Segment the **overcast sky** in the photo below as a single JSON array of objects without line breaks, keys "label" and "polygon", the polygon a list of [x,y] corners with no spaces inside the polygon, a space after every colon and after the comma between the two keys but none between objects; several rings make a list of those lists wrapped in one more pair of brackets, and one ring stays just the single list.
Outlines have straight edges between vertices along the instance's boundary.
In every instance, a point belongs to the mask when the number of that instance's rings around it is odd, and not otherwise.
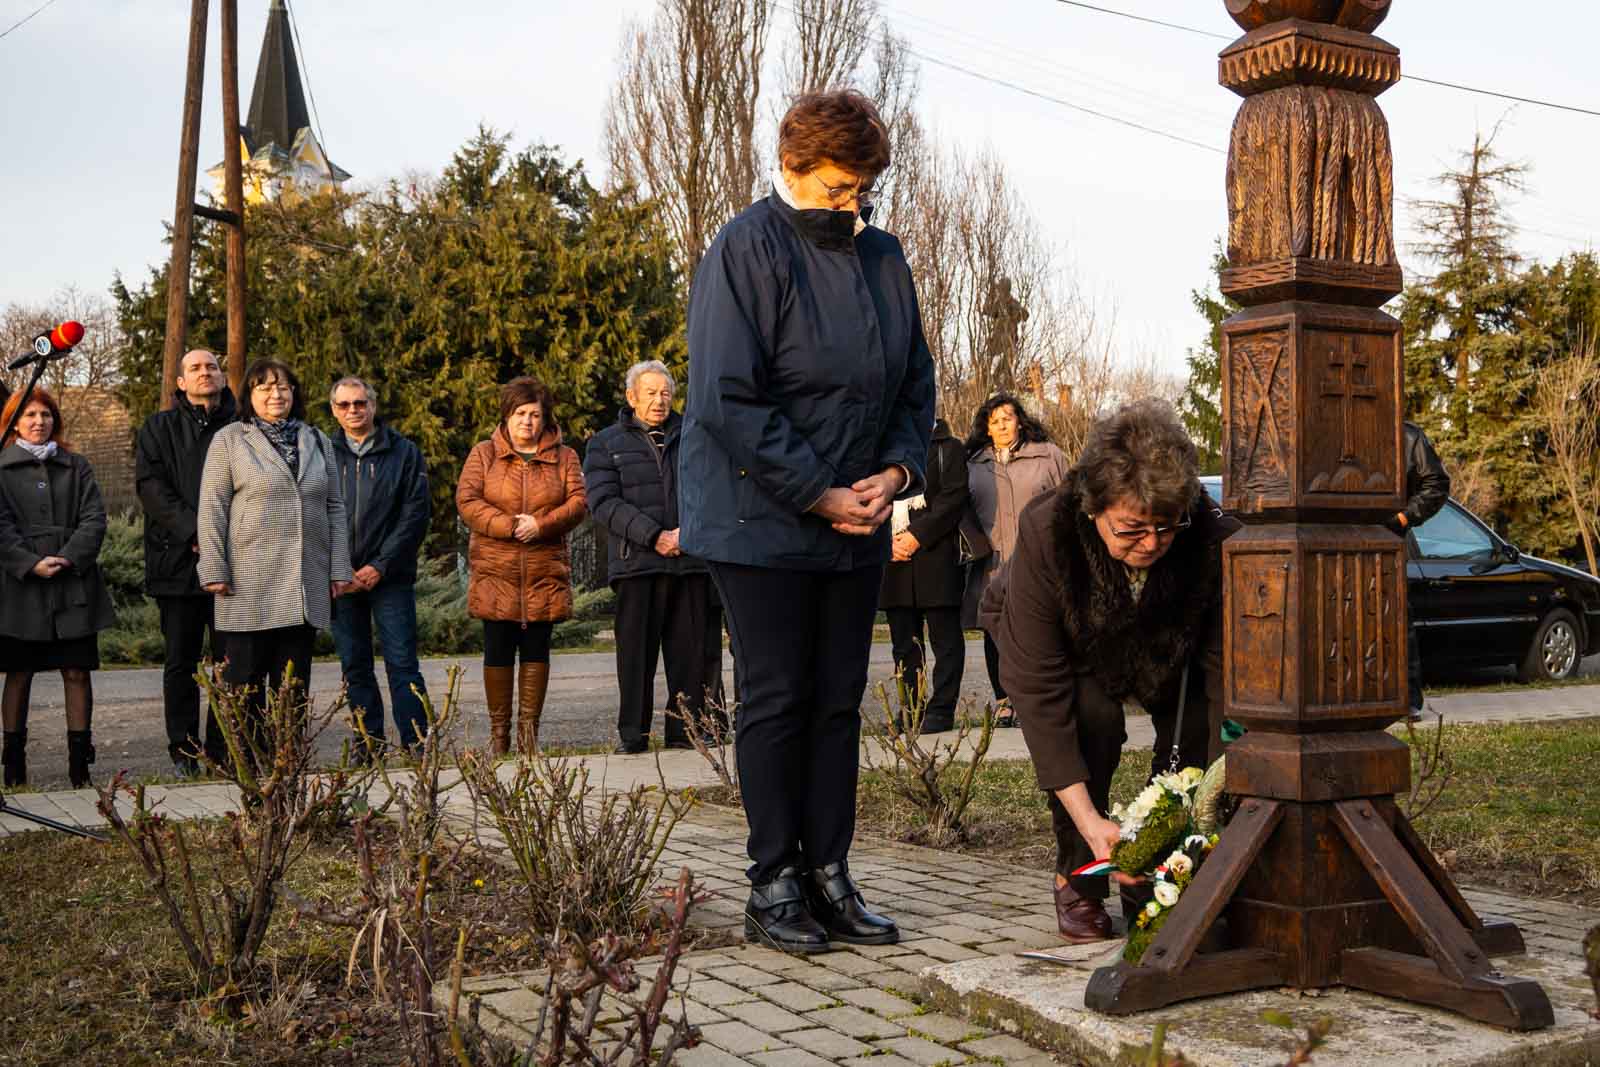
[{"label": "overcast sky", "polygon": [[[1116,310],[1120,351],[1153,354],[1174,374],[1203,330],[1189,303],[1189,290],[1205,282],[1211,244],[1225,227],[1224,150],[1238,99],[1216,85],[1215,54],[1226,43],[1043,0],[882,0],[889,19],[923,56],[921,108],[941,138],[1003,154],[1050,239],[1097,301]],[[44,300],[66,284],[103,292],[118,270],[134,282],[165,255],[162,224],[172,213],[189,5],[178,0],[58,0],[0,41],[0,97],[4,98],[0,193],[4,224],[0,302]],[[519,142],[551,142],[599,167],[602,116],[623,25],[654,7],[651,0],[616,0],[424,3],[419,0],[298,0],[301,56],[330,156],[364,185],[413,170],[437,171],[481,122],[512,133]],[[1514,205],[1525,255],[1547,260],[1600,241],[1600,205],[1593,199],[1600,154],[1600,119],[1407,82],[1380,98],[1392,126],[1399,196],[1429,195],[1427,183],[1484,129],[1505,118],[1499,148],[1533,164],[1530,192]],[[1398,0],[1380,35],[1401,47],[1407,73],[1600,109],[1594,42],[1600,38],[1600,6],[1583,0],[1541,0],[1514,17],[1500,0]],[[1098,0],[1101,4],[1232,35],[1222,0]],[[214,3],[199,178],[222,154]],[[241,90],[247,106],[268,0],[241,3]],[[1130,128],[939,64],[948,64],[1213,147],[1211,151]],[[44,0],[0,0],[0,30],[31,12]],[[1404,243],[1408,210],[1398,208]]]}]

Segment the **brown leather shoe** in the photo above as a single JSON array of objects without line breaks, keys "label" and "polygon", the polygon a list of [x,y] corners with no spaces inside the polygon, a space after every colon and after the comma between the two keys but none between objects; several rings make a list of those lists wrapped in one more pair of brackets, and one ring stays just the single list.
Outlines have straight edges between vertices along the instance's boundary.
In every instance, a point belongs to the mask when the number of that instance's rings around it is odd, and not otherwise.
[{"label": "brown leather shoe", "polygon": [[1063,940],[1072,944],[1083,944],[1112,939],[1114,935],[1111,919],[1101,901],[1080,896],[1068,886],[1057,885],[1054,890],[1058,929]]}]

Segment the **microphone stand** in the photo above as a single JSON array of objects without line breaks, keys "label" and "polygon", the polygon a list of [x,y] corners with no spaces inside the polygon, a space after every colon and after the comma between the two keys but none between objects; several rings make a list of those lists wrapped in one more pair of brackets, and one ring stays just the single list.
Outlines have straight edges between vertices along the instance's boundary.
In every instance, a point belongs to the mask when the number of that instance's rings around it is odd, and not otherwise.
[{"label": "microphone stand", "polygon": [[[49,362],[69,356],[73,350],[68,349],[48,356],[38,356],[32,361],[34,369],[9,420],[0,435],[0,443],[11,436],[34,390],[40,381]],[[7,803],[4,792],[0,789],[0,815],[11,815],[65,833],[103,842],[109,840],[105,836],[83,828],[20,809]]]}]

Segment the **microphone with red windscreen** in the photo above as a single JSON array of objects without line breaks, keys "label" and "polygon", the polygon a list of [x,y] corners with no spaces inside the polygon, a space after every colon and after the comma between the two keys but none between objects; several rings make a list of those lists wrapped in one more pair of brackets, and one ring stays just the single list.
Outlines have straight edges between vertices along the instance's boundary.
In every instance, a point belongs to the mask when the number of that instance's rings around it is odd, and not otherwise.
[{"label": "microphone with red windscreen", "polygon": [[32,345],[32,351],[19,356],[7,365],[7,369],[16,369],[38,359],[46,359],[69,352],[83,339],[86,331],[80,322],[73,320],[67,320],[46,333],[42,333],[35,338]]}]

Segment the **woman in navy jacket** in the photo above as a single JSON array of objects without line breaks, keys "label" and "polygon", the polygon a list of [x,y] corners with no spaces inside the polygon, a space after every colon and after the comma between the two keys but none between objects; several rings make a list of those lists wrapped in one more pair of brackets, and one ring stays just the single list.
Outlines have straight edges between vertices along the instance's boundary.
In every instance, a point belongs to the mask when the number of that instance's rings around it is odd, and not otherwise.
[{"label": "woman in navy jacket", "polygon": [[773,192],[723,227],[696,272],[688,314],[690,383],[680,446],[680,544],[686,553],[707,560],[727,614],[740,690],[737,754],[749,831],[751,893],[746,911],[746,937],[789,951],[824,952],[832,940],[880,945],[898,939],[894,922],[867,911],[845,863],[853,834],[862,699],[879,583],[891,550],[888,519],[896,495],[920,492],[933,419],[934,375],[910,271],[897,238],[864,224],[873,181],[890,164],[889,134],[873,103],[857,92],[803,95],[782,120]]}]

